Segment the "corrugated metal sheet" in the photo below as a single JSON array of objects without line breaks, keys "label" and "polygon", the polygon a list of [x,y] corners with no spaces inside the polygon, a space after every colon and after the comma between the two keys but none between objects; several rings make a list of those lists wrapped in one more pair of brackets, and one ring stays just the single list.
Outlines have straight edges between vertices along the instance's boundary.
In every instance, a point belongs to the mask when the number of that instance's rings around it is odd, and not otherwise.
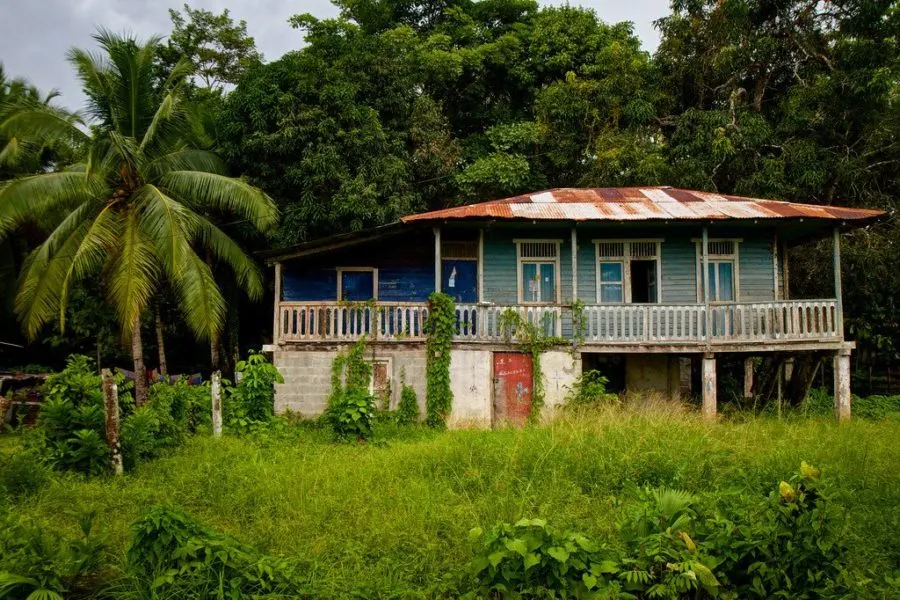
[{"label": "corrugated metal sheet", "polygon": [[804,204],[764,199],[757,199],[664,187],[646,188],[561,188],[503,199],[407,216],[403,218],[403,222],[464,219],[507,219],[584,221],[603,220],[624,221],[655,220],[764,219],[805,218],[835,220],[873,220],[885,214],[883,211]]}]

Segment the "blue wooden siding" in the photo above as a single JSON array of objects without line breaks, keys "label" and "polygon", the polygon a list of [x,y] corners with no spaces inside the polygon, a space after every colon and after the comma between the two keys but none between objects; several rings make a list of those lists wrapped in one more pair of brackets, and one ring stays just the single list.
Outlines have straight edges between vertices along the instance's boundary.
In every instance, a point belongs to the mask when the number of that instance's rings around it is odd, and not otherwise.
[{"label": "blue wooden siding", "polygon": [[696,244],[689,238],[678,238],[672,239],[666,238],[661,245],[662,293],[662,302],[670,304],[697,303]]},{"label": "blue wooden siding", "polygon": [[[518,300],[517,247],[513,240],[541,239],[561,241],[559,262],[560,298],[562,303],[570,302],[572,298],[571,247],[569,230],[532,228],[512,229],[490,229],[485,231],[483,264],[484,272],[484,301],[499,304],[516,304]],[[579,273],[579,289],[581,275]]]},{"label": "blue wooden siding", "polygon": [[775,300],[774,259],[771,239],[749,239],[745,237],[743,242],[739,244],[740,294],[738,301],[744,302],[771,301]]}]

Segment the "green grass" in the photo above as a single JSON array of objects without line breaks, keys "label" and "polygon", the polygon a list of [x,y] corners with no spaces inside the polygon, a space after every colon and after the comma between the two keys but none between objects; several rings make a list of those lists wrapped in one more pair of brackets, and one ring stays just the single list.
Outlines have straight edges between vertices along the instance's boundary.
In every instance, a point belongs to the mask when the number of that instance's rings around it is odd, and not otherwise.
[{"label": "green grass", "polygon": [[[681,412],[650,413],[610,410],[522,430],[430,432],[423,430],[380,430],[377,441],[366,444],[335,444],[322,430],[296,426],[283,438],[196,437],[172,455],[144,465],[120,480],[59,476],[34,495],[18,500],[10,509],[55,531],[76,536],[78,513],[97,509],[110,543],[110,562],[120,566],[129,542],[129,526],[147,506],[163,504],[179,507],[204,523],[272,554],[298,558],[323,597],[434,597],[464,589],[472,550],[467,537],[470,528],[539,515],[560,529],[574,528],[595,536],[611,535],[629,500],[628,486],[671,486],[702,494],[742,490],[763,496],[796,471],[802,459],[818,467],[842,494],[844,536],[852,550],[853,567],[884,576],[900,561],[900,421],[834,423],[831,419],[754,419],[710,425]],[[13,451],[17,441],[6,436],[0,452]]]}]

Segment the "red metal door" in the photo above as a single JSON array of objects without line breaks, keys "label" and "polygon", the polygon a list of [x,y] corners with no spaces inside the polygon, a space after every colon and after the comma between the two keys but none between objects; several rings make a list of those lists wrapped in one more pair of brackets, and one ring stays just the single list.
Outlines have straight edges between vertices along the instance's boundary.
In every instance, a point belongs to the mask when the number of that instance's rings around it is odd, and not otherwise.
[{"label": "red metal door", "polygon": [[532,363],[531,356],[523,353],[507,352],[494,352],[493,357],[494,389],[494,400],[493,423],[495,427],[506,424],[521,425],[525,423],[530,413],[532,404]]}]

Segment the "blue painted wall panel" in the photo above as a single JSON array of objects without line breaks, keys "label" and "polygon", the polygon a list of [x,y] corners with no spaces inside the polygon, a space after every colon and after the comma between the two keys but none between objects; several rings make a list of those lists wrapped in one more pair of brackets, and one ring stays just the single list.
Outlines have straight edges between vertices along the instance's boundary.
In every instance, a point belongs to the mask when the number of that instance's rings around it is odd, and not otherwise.
[{"label": "blue painted wall panel", "polygon": [[740,291],[739,302],[773,301],[775,297],[774,262],[771,239],[754,239],[745,237],[743,242],[739,246],[740,280]]},{"label": "blue painted wall panel", "polygon": [[661,245],[662,291],[662,302],[669,304],[697,303],[696,245],[689,238],[673,239],[665,238]]},{"label": "blue painted wall panel", "polygon": [[336,301],[337,285],[336,270],[332,268],[311,268],[313,269],[295,270],[284,269],[282,278],[283,284],[283,301]]},{"label": "blue painted wall panel", "polygon": [[428,266],[414,265],[403,267],[383,267],[379,269],[378,301],[413,302],[424,302],[434,290],[434,269],[433,264]]}]

